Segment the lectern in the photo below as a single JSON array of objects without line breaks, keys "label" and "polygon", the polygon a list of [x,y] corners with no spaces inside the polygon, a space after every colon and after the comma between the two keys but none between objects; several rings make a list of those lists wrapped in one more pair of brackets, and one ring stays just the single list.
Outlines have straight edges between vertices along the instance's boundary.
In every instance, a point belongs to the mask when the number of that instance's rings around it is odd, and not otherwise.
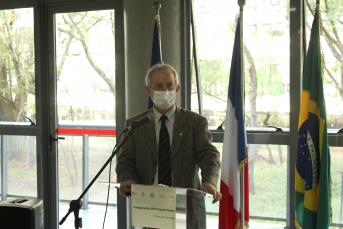
[{"label": "lectern", "polygon": [[[127,205],[129,209],[128,214],[130,226],[144,227],[151,228],[156,228],[156,222],[162,219],[167,219],[163,225],[157,227],[161,229],[197,229],[218,228],[218,203],[212,204],[212,196],[201,191],[193,189],[177,188],[170,188],[162,186],[151,186],[139,185],[139,188],[133,186],[131,192],[131,196],[127,198]],[[174,196],[168,192],[163,192],[163,188],[170,189],[174,189]],[[156,187],[160,187],[162,191],[154,189]],[[168,202],[168,199],[174,201],[175,203]]]}]

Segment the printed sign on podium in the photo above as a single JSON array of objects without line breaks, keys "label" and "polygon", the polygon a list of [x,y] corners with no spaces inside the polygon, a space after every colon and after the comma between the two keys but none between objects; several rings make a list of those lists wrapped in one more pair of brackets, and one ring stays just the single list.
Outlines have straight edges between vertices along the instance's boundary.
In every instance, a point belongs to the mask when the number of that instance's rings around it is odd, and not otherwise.
[{"label": "printed sign on podium", "polygon": [[131,205],[132,221],[132,225],[142,227],[146,227],[166,229],[175,229],[176,209],[176,190],[177,189],[163,186],[131,185]]}]

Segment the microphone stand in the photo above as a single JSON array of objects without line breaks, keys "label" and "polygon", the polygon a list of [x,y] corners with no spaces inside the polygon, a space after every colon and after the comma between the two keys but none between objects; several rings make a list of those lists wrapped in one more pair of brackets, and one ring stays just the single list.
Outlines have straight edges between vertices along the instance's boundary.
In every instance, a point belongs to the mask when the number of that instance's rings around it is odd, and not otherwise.
[{"label": "microphone stand", "polygon": [[82,193],[76,200],[71,200],[69,204],[69,209],[65,216],[63,217],[59,223],[59,225],[62,225],[72,211],[74,214],[75,219],[74,223],[75,229],[83,228],[82,227],[82,218],[79,218],[79,211],[82,205],[82,201],[81,200],[83,197],[88,191],[93,184],[101,174],[103,171],[112,160],[114,156],[118,153],[119,150],[122,146],[128,139],[132,131],[135,127],[131,126],[129,127],[128,127],[122,132],[124,135],[121,141],[119,141],[119,144],[116,144],[112,151],[111,155],[95,176]]}]

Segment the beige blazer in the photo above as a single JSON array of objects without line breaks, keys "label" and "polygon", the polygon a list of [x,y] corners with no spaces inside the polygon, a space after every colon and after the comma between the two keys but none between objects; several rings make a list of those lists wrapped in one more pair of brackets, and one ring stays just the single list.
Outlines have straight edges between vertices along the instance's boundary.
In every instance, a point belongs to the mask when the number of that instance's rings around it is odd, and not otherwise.
[{"label": "beige blazer", "polygon": [[[212,137],[208,129],[207,119],[198,114],[181,108],[176,108],[171,149],[171,162],[173,186],[178,187],[200,189],[201,183],[208,182],[216,186],[217,184],[220,166],[220,156],[218,151],[211,143]],[[133,130],[128,140],[124,145],[117,159],[117,164],[116,169],[118,182],[122,182],[126,180],[133,180],[139,183],[148,185],[153,184],[158,163],[158,155],[154,121],[152,120]],[[134,117],[127,120],[127,124],[144,116],[153,110],[149,110]],[[201,169],[201,182],[198,175]]]}]

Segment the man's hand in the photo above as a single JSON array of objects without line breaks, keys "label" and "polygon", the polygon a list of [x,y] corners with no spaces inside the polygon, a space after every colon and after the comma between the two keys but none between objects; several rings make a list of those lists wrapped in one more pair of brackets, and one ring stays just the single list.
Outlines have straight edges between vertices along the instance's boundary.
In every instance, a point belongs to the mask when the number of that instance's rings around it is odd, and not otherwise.
[{"label": "man's hand", "polygon": [[202,186],[202,191],[207,192],[207,193],[212,194],[213,198],[212,204],[213,203],[214,203],[220,200],[222,197],[221,193],[217,190],[215,186],[210,183],[203,183]]},{"label": "man's hand", "polygon": [[119,192],[122,196],[126,197],[130,195],[131,187],[132,184],[136,184],[138,182],[131,180],[128,180],[124,181],[120,183]]}]

